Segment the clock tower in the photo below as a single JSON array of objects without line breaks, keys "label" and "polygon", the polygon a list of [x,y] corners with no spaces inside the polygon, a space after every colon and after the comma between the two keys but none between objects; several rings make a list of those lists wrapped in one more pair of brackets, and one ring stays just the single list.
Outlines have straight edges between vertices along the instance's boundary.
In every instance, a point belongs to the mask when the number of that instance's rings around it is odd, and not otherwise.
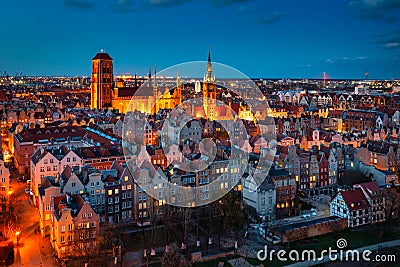
[{"label": "clock tower", "polygon": [[216,80],[212,73],[212,67],[210,50],[209,48],[208,55],[208,59],[206,73],[204,77],[203,84],[203,104],[204,110],[208,119],[213,120],[214,120],[215,116],[216,98],[217,93],[216,88],[215,80]]}]

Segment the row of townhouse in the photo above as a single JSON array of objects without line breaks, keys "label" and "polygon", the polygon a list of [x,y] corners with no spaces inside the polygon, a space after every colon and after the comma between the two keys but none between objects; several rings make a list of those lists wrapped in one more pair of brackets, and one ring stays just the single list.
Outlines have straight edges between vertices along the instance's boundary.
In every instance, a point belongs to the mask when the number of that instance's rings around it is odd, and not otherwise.
[{"label": "row of townhouse", "polygon": [[366,182],[368,183],[355,184],[352,189],[343,190],[339,190],[330,202],[330,215],[348,219],[348,226],[349,228],[365,225],[372,224],[385,221],[386,216],[386,212],[385,208],[386,204],[385,192],[384,189],[380,188],[376,182]]},{"label": "row of townhouse", "polygon": [[52,198],[56,196],[75,195],[83,195],[93,210],[100,217],[99,221],[102,223],[136,222],[137,218],[136,210],[138,205],[136,197],[137,195],[137,189],[132,176],[126,166],[122,166],[115,161],[109,170],[99,171],[88,165],[84,165],[81,169],[77,166],[73,168],[66,166],[64,170],[58,176],[47,176],[42,179],[42,184],[38,187],[39,197],[38,206],[40,218],[40,227],[42,236],[46,236],[52,230],[49,228],[51,225],[50,220],[52,211],[51,206]]},{"label": "row of townhouse", "polygon": [[299,189],[302,190],[308,190],[316,188],[335,186],[340,178],[344,176],[345,160],[341,147],[333,148],[327,148],[317,151],[305,151],[294,145],[288,147],[284,148],[280,151],[281,154],[282,164],[287,171],[294,177]]},{"label": "row of townhouse", "polygon": [[[161,146],[166,147],[173,144],[178,145],[184,145],[188,143],[197,143],[205,137],[214,138],[226,130],[228,132],[231,139],[246,138],[247,133],[246,128],[250,133],[253,127],[247,121],[243,121],[239,119],[224,121],[224,127],[216,121],[210,121],[200,118],[192,120],[189,114],[185,112],[178,112],[170,114],[168,118],[160,118],[156,115],[148,118],[142,113],[134,111],[128,114],[124,118],[124,123],[119,119],[115,124],[113,130],[118,136],[122,136],[122,125],[125,125],[125,130],[124,137],[127,142],[145,146],[150,145],[157,149]],[[243,124],[250,127],[244,127]]]},{"label": "row of townhouse", "polygon": [[44,111],[43,109],[36,109],[36,111],[32,109],[9,110],[6,114],[7,116],[5,117],[7,126],[11,127],[12,124],[17,123],[24,125],[26,124],[30,125],[43,124],[49,124],[55,121],[60,121],[64,120],[64,116],[63,112],[59,109],[48,109]]},{"label": "row of townhouse", "polygon": [[361,87],[357,86],[354,91],[354,93],[324,93],[322,92],[314,93],[293,91],[279,92],[277,97],[275,101],[283,102],[292,104],[297,105],[304,105],[308,107],[320,107],[329,106],[333,107],[337,109],[342,109],[355,107],[359,105],[386,105],[395,106],[396,102],[391,100],[391,98],[379,95],[372,96],[372,95],[366,93],[365,87],[359,88]]},{"label": "row of townhouse", "polygon": [[50,236],[51,244],[59,258],[65,258],[71,256],[85,255],[89,251],[94,251],[98,246],[99,222],[99,216],[91,207],[88,201],[83,195],[75,194],[71,195],[66,193],[66,195],[56,196],[52,196],[51,201],[50,226],[51,224]]},{"label": "row of townhouse", "polygon": [[[389,124],[393,125],[392,121],[394,113],[388,111],[384,112],[380,112],[376,110],[366,109],[352,109],[347,111],[337,110],[331,110],[328,115],[327,123],[325,123],[326,126],[335,131],[344,131],[351,132],[356,130],[360,130],[381,129],[389,126]],[[391,116],[389,118],[388,112]]]},{"label": "row of townhouse", "polygon": [[63,146],[67,146],[69,150],[74,150],[77,155],[86,163],[94,164],[101,162],[99,165],[104,166],[104,162],[108,162],[108,168],[114,160],[122,161],[124,158],[120,138],[105,133],[93,125],[84,127],[76,126],[54,127],[28,129],[24,129],[20,132],[14,135],[14,161],[17,169],[20,174],[29,174],[31,169],[30,163],[32,155],[42,147],[47,149],[58,150]]},{"label": "row of townhouse", "polygon": [[307,128],[322,130],[323,129],[328,129],[335,132],[348,132],[361,131],[373,129],[383,129],[387,127],[398,127],[400,123],[400,111],[388,108],[366,109],[360,108],[362,109],[338,110],[334,110],[332,109],[324,113],[319,111],[318,113],[302,114],[297,118],[292,116],[279,117],[275,120],[276,132],[279,134],[286,134],[288,135],[295,134]]},{"label": "row of townhouse", "polygon": [[[168,203],[191,206],[199,202],[204,203],[215,197],[214,195],[229,191],[230,187],[236,185],[238,176],[237,169],[230,166],[224,161],[218,161],[207,169],[210,176],[202,174],[198,177],[193,173],[184,172],[180,174],[171,172],[171,183],[179,186],[169,192],[168,180],[164,178],[169,171],[165,172],[151,164],[149,160],[144,160],[138,169],[135,162],[130,162],[125,167],[115,162],[109,170],[99,171],[86,165],[80,168],[76,165],[73,169],[68,164],[59,176],[45,176],[39,188],[39,203],[40,225],[43,237],[50,234],[55,249],[60,257],[64,257],[76,253],[76,249],[82,246],[95,246],[98,225],[105,222],[110,223],[136,223],[140,225],[146,225],[157,216],[161,218],[163,214],[163,207]],[[295,181],[289,179],[286,171],[282,170],[271,176],[278,189],[278,198],[279,208],[286,209],[290,215],[295,193]],[[202,185],[199,195],[186,197],[184,192],[189,186]]]}]

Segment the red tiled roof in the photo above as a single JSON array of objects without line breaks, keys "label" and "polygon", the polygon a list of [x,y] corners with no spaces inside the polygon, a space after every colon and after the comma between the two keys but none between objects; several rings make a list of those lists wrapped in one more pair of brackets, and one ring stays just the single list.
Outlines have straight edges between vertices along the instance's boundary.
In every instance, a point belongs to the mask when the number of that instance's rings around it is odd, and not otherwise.
[{"label": "red tiled roof", "polygon": [[382,190],[375,181],[371,181],[373,182],[368,182],[359,184],[355,184],[354,187],[361,187],[371,198],[381,197],[382,195]]},{"label": "red tiled roof", "polygon": [[26,129],[22,130],[19,134],[16,135],[16,139],[22,142],[31,142],[36,143],[40,140],[46,139],[49,140],[52,138],[60,138],[75,137],[80,136],[78,137],[83,137],[86,131],[82,128],[77,126],[67,126],[65,127],[54,127],[42,128]]},{"label": "red tiled roof", "polygon": [[365,209],[371,206],[370,205],[368,201],[361,188],[357,188],[349,190],[344,190],[339,192],[342,196],[346,204],[350,211],[364,209]]}]

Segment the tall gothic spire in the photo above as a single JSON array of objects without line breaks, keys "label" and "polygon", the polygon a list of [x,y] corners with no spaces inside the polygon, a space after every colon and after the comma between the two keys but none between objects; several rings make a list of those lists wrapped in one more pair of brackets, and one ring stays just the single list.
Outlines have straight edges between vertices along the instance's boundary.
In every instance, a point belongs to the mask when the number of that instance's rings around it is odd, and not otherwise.
[{"label": "tall gothic spire", "polygon": [[211,56],[210,47],[208,50],[208,56],[207,69],[206,74],[204,78],[204,82],[214,83],[213,82],[215,81],[215,77],[214,79],[212,75],[212,69]]}]

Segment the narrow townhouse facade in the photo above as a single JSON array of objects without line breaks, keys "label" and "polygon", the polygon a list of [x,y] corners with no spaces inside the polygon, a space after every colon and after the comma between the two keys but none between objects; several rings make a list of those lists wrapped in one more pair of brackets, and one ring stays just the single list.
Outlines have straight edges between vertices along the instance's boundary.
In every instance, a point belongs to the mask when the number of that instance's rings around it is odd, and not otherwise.
[{"label": "narrow townhouse facade", "polygon": [[294,200],[296,196],[296,192],[297,188],[295,180],[292,175],[290,175],[288,171],[280,168],[271,167],[269,172],[269,176],[275,186],[276,194],[276,216],[279,218],[291,216],[295,214],[294,204]]},{"label": "narrow townhouse facade", "polygon": [[44,238],[51,233],[51,216],[53,211],[51,202],[53,197],[61,196],[62,194],[59,184],[55,181],[54,177],[45,177],[42,184],[39,188],[39,203],[38,207],[39,215],[39,224],[42,238]]},{"label": "narrow townhouse facade", "polygon": [[5,165],[4,161],[0,159],[0,196],[1,210],[4,211],[6,210],[7,204],[8,201],[11,193],[10,188],[10,174],[9,170]]}]

